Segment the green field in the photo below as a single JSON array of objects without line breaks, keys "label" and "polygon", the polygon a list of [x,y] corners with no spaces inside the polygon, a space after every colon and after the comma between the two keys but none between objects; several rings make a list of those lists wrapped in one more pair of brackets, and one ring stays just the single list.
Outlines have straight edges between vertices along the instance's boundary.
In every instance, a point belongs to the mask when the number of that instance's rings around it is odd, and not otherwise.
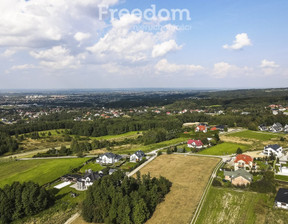
[{"label": "green field", "polygon": [[262,194],[253,192],[245,191],[235,190],[224,188],[219,188],[211,187],[204,204],[196,224],[205,224],[209,223],[218,224],[227,223],[232,224],[241,223],[250,224],[265,223],[269,224],[280,223],[286,223],[287,219],[288,211],[278,210],[273,208],[274,200],[274,195],[270,196],[267,194]]},{"label": "green field", "polygon": [[29,181],[33,181],[38,183],[41,185],[52,181],[72,171],[71,170],[80,166],[86,161],[91,158],[78,158],[76,159],[52,159],[20,161],[2,162],[0,164],[0,187],[2,187],[6,184],[10,184],[16,181],[22,182]]},{"label": "green field", "polygon": [[91,169],[91,170],[97,172],[95,171],[99,171],[105,168],[100,165],[101,164],[95,163],[96,158],[94,161],[95,162],[91,162],[83,166],[80,170],[81,173],[85,173],[86,170]]},{"label": "green field", "polygon": [[131,131],[133,132],[128,132],[123,134],[115,135],[109,135],[98,137],[90,137],[91,139],[104,140],[113,140],[122,139],[136,137],[141,134],[141,133],[140,131],[138,135],[138,132],[136,131]]},{"label": "green field", "polygon": [[239,147],[240,148],[244,151],[243,152],[248,150],[249,148],[249,146],[240,144],[232,143],[225,142],[225,143],[220,144],[209,148],[199,152],[199,154],[208,155],[228,155],[236,153],[236,151]]},{"label": "green field", "polygon": [[275,179],[288,182],[288,176],[276,175],[275,174]]},{"label": "green field", "polygon": [[131,150],[121,150],[121,152],[116,151],[118,152],[116,153],[124,153],[122,154],[128,153],[135,152],[139,150],[142,150],[144,152],[149,152],[154,150],[157,149],[165,147],[176,144],[186,141],[187,141],[187,138],[180,138],[182,137],[166,141],[161,142],[148,145],[138,146],[140,147],[129,149]]},{"label": "green field", "polygon": [[264,141],[268,141],[272,139],[273,138],[275,138],[283,136],[283,134],[276,134],[264,132],[258,132],[247,130],[245,131],[238,132],[236,133],[229,134],[226,136],[238,137],[242,138],[255,139]]}]

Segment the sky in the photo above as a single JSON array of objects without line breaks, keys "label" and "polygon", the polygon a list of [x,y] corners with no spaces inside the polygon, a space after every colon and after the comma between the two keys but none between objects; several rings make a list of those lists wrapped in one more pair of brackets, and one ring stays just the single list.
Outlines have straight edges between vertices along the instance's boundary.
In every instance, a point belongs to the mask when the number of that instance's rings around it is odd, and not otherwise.
[{"label": "sky", "polygon": [[288,0],[272,0],[179,0],[175,1],[153,0],[11,0],[0,2],[0,89],[51,89],[84,88],[207,88],[272,88],[288,86],[288,47],[287,43],[288,37]]}]

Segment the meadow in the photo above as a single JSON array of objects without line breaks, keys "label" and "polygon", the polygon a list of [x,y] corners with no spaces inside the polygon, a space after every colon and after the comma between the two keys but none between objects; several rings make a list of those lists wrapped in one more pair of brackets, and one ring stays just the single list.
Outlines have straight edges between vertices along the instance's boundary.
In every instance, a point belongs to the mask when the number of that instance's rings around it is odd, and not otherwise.
[{"label": "meadow", "polygon": [[79,167],[85,162],[91,158],[77,158],[73,159],[47,159],[22,161],[18,161],[0,162],[0,187],[3,187],[4,185],[13,183],[15,181],[23,182],[28,181],[33,181],[42,185],[50,182],[70,172],[74,169]]},{"label": "meadow", "polygon": [[158,205],[153,215],[147,222],[148,224],[163,223],[180,224],[189,223],[198,204],[211,174],[214,168],[220,160],[216,158],[199,157],[195,156],[171,155],[162,155],[158,157],[146,166],[140,170],[141,174],[145,174],[150,173],[151,176],[159,177],[160,175],[165,177],[171,181],[172,183],[171,191],[167,194],[164,201]]},{"label": "meadow", "polygon": [[264,141],[268,141],[274,138],[278,138],[282,136],[284,136],[284,134],[276,134],[265,132],[259,132],[247,130],[244,131],[238,132],[226,135],[228,136],[244,138],[253,139]]},{"label": "meadow", "polygon": [[229,189],[227,188],[219,188],[211,187],[204,204],[196,224],[204,224],[209,223],[218,224],[227,223],[231,224],[242,223],[248,224],[265,223],[269,224],[280,223],[286,223],[288,213],[287,211],[279,210],[273,208],[274,195],[262,194],[253,192]]},{"label": "meadow", "polygon": [[199,152],[199,154],[206,155],[230,155],[236,153],[236,150],[239,148],[241,148],[243,152],[249,150],[249,146],[247,145],[240,144],[234,143],[226,142],[203,150]]}]

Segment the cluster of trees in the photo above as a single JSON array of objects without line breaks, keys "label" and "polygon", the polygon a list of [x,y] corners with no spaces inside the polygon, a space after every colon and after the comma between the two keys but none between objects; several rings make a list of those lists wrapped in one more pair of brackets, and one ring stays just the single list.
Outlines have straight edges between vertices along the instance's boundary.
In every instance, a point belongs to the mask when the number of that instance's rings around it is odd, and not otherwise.
[{"label": "cluster of trees", "polygon": [[37,153],[37,154],[33,156],[33,158],[42,157],[52,157],[63,156],[67,156],[72,154],[72,151],[64,145],[62,145],[60,149],[61,150],[58,150],[54,148],[48,150],[47,152],[43,153]]},{"label": "cluster of trees", "polygon": [[158,203],[162,201],[167,193],[170,191],[171,183],[170,181],[163,177],[157,178],[151,178],[149,174],[140,177],[140,173],[137,173],[137,178],[127,177],[120,171],[116,171],[113,175],[104,177],[96,182],[88,189],[85,200],[84,199],[82,214],[85,221],[99,223],[110,223],[141,224],[148,220],[152,215]]},{"label": "cluster of trees", "polygon": [[30,216],[38,213],[44,210],[50,206],[54,203],[54,195],[51,193],[45,190],[45,188],[41,187],[37,184],[32,182],[26,182],[22,184],[18,182],[15,182],[11,185],[7,185],[2,189],[0,189],[0,223],[6,224],[7,223],[11,223],[12,221],[20,219],[26,216]]},{"label": "cluster of trees", "polygon": [[172,139],[177,137],[179,133],[179,130],[167,130],[163,128],[157,128],[159,129],[154,129],[147,131],[143,133],[143,141],[144,145],[147,145],[164,141]]},{"label": "cluster of trees", "polygon": [[8,135],[4,133],[1,133],[0,131],[0,155],[2,155],[7,152],[13,152],[17,150],[18,148],[18,144],[16,140]]},{"label": "cluster of trees", "polygon": [[256,182],[252,182],[250,186],[250,189],[257,192],[264,193],[275,193],[276,191],[276,185],[274,176],[274,172],[272,171],[267,171],[263,173],[263,178],[260,180]]}]

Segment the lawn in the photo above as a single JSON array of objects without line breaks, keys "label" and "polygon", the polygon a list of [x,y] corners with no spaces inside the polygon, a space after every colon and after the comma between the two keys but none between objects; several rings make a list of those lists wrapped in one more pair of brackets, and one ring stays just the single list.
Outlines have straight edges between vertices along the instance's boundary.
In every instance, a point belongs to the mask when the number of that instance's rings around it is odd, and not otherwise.
[{"label": "lawn", "polygon": [[211,187],[204,204],[196,224],[202,224],[210,223],[217,224],[227,223],[231,224],[242,223],[248,224],[261,223],[273,224],[271,223],[286,223],[288,212],[281,210],[277,210],[273,208],[274,195],[270,196],[267,194],[262,194],[253,192],[228,189],[229,188],[219,188]]},{"label": "lawn", "polygon": [[140,131],[139,133],[136,131],[130,131],[132,132],[123,133],[125,134],[113,135],[109,135],[98,137],[90,137],[93,141],[93,139],[102,140],[122,140],[126,138],[130,138],[137,137],[142,134],[141,133]]},{"label": "lawn", "polygon": [[275,175],[275,179],[288,182],[288,176],[279,175]]},{"label": "lawn", "polygon": [[105,168],[106,167],[102,167],[100,164],[96,163],[95,163],[96,158],[94,161],[94,162],[91,162],[83,166],[80,170],[81,173],[85,173],[86,170],[91,169],[91,170],[97,172],[95,171],[99,171]]},{"label": "lawn", "polygon": [[80,166],[86,161],[91,158],[78,158],[76,159],[58,159],[36,160],[22,161],[0,162],[0,187],[2,187],[6,184],[10,184],[16,181],[22,182],[27,181],[33,181],[38,183],[41,185],[52,181],[72,171],[71,170]]},{"label": "lawn", "polygon": [[202,150],[204,151],[200,151],[199,154],[208,155],[229,155],[235,153],[238,148],[241,148],[243,152],[248,150],[249,148],[250,147],[246,145],[233,143],[226,142],[221,144]]},{"label": "lawn", "polygon": [[149,224],[159,223],[174,224],[190,223],[194,212],[199,202],[211,174],[220,159],[194,156],[175,155],[171,154],[172,155],[162,155],[158,157],[146,166],[140,170],[141,174],[150,173],[152,177],[156,177],[163,176],[170,180],[172,183],[171,191],[167,194],[164,201],[158,205],[152,217],[146,222]]},{"label": "lawn", "polygon": [[245,131],[238,132],[236,133],[229,134],[226,136],[238,137],[243,138],[254,139],[264,141],[268,141],[272,139],[273,138],[275,138],[283,136],[283,134],[276,134],[264,132],[258,132],[247,130]]}]

